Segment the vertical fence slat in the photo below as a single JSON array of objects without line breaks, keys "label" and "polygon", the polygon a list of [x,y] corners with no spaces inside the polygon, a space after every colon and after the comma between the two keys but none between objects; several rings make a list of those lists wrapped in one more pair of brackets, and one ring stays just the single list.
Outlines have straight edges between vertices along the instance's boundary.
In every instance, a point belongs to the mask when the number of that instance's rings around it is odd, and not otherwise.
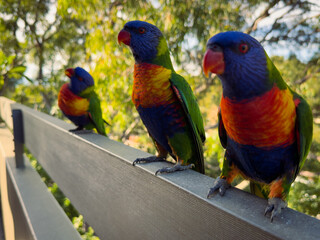
[{"label": "vertical fence slat", "polygon": [[24,149],[24,137],[23,124],[23,120],[22,111],[19,109],[13,109],[12,111],[13,125],[14,145],[15,156],[16,166],[18,168],[23,168],[25,167],[23,155]]}]

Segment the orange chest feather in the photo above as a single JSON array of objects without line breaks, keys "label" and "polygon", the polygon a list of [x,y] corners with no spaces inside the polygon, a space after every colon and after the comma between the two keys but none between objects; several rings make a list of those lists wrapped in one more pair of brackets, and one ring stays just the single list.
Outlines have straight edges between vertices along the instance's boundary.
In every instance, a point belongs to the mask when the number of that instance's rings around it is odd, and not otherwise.
[{"label": "orange chest feather", "polygon": [[60,91],[58,95],[58,104],[60,108],[64,113],[64,114],[72,116],[80,116],[86,114],[89,107],[89,101],[85,98],[80,97],[72,93],[69,88],[67,83],[62,86]]},{"label": "orange chest feather", "polygon": [[175,96],[171,87],[171,84],[169,80],[171,75],[171,70],[164,68],[164,67],[152,64],[142,63],[144,64],[135,64],[134,71],[134,82],[133,87],[132,100],[136,107],[142,106],[143,107],[152,107],[159,106],[171,103],[175,100]]},{"label": "orange chest feather", "polygon": [[220,106],[222,119],[227,133],[232,139],[241,144],[248,145],[253,145],[257,147],[263,147],[286,146],[293,143],[295,140],[295,124],[296,116],[295,105],[292,94],[288,89],[282,90],[275,86],[275,87],[263,95],[247,101],[236,102],[227,98],[222,97]]}]

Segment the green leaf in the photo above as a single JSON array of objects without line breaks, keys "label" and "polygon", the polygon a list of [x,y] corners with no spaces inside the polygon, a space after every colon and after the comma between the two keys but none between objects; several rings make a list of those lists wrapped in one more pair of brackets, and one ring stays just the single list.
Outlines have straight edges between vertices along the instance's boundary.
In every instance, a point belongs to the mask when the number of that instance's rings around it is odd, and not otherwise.
[{"label": "green leaf", "polygon": [[24,66],[18,66],[13,68],[8,72],[13,73],[24,73],[26,69],[26,67]]},{"label": "green leaf", "polygon": [[13,62],[13,60],[17,57],[14,55],[10,55],[12,56],[7,57],[7,65],[11,65]]}]

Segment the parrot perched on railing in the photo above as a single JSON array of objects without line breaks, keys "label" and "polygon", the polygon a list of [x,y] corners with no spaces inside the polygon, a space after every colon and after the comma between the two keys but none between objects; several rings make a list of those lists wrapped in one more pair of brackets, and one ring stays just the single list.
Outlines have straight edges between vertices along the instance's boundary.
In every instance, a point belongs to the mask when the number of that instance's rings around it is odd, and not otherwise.
[{"label": "parrot perched on railing", "polygon": [[78,128],[69,131],[79,131],[85,128],[86,129],[90,130],[95,128],[99,134],[106,136],[106,133],[104,124],[107,123],[102,117],[102,113],[100,105],[100,101],[97,95],[94,90],[94,81],[91,75],[87,71],[79,67],[73,68],[69,68],[64,72],[70,79],[70,83],[65,83],[61,88],[58,95],[58,103],[59,107],[67,118],[71,120]]},{"label": "parrot perched on railing", "polygon": [[132,100],[157,149],[158,153],[157,157],[139,158],[134,161],[134,164],[144,162],[165,161],[168,153],[176,160],[176,164],[172,167],[159,169],[156,173],[168,173],[188,169],[194,167],[197,172],[204,173],[203,144],[205,140],[205,134],[203,124],[203,120],[195,97],[189,85],[182,76],[178,75],[174,70],[170,58],[168,47],[165,39],[160,30],[150,23],[139,21],[132,21],[125,24],[123,29],[118,33],[118,43],[123,43],[129,46],[135,59]]},{"label": "parrot perched on railing", "polygon": [[311,145],[313,128],[313,119],[311,110],[307,102],[287,85],[259,42],[249,35],[239,32],[224,32],[214,36],[207,42],[207,49],[203,61],[203,69],[207,77],[209,72],[216,73],[222,82],[223,92],[218,115],[219,123],[219,135],[222,146],[226,149],[221,176],[215,180],[214,185],[209,192],[208,197],[212,196],[217,190],[222,196],[235,177],[239,174],[250,180],[251,191],[258,196],[268,198],[268,205],[264,214],[271,213],[271,220],[280,213],[282,208],[286,207],[286,201],[292,183],[301,169],[305,161]]}]

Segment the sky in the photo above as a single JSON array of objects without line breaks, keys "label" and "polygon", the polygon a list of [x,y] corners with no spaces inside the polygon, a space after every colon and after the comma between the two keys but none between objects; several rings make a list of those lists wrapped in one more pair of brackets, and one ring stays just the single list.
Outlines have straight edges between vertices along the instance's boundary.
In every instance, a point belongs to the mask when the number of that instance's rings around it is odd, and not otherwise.
[{"label": "sky", "polygon": [[[297,48],[297,46],[284,41],[279,43],[278,47],[273,45],[269,45],[264,43],[263,46],[268,54],[269,56],[278,55],[288,58],[291,54],[295,54],[299,60],[306,63],[314,56],[315,52],[319,51],[318,46],[309,44],[308,47],[303,47]],[[290,8],[285,6],[281,5],[275,10],[270,12],[270,16],[264,19],[258,24],[258,28],[268,28],[274,23],[275,19],[287,13]],[[312,17],[317,15],[320,13],[320,9],[319,0],[309,0],[309,2],[316,4],[312,7],[309,15],[305,15],[304,17]],[[293,11],[291,14],[285,15],[290,23],[290,19],[296,18],[300,18],[300,11]],[[254,14],[253,13],[253,18],[256,18],[263,10],[265,6],[261,6],[259,10],[258,8]],[[317,34],[320,39],[320,33]]]}]

